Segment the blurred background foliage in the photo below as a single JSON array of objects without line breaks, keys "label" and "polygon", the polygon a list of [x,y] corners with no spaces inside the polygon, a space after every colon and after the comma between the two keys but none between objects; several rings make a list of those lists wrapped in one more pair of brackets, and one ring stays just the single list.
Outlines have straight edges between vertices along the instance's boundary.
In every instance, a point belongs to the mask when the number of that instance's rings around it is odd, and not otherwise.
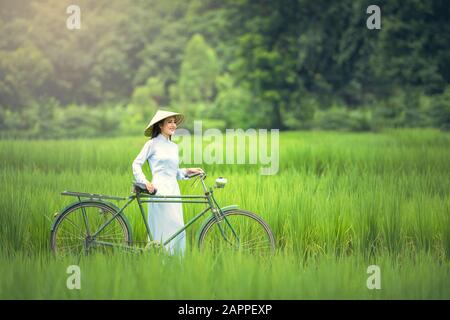
[{"label": "blurred background foliage", "polygon": [[[308,130],[312,129],[366,131],[376,131],[386,127],[434,127],[450,130],[450,7],[445,0],[369,1],[340,0],[331,2],[322,0],[152,0],[90,1],[42,0],[36,1],[14,0],[0,0],[0,137],[41,138],[112,136],[141,134],[157,108],[179,111],[187,115],[185,127],[192,128],[193,120],[204,120],[204,127],[227,128],[276,128],[284,130]],[[375,3],[381,7],[381,30],[366,29],[366,7]],[[81,7],[81,30],[68,30],[66,7],[75,3]]]}]

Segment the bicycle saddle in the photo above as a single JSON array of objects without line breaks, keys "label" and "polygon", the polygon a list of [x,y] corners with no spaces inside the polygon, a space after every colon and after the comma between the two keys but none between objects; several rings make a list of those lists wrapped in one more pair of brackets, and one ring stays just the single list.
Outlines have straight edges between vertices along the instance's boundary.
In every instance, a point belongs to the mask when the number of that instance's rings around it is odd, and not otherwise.
[{"label": "bicycle saddle", "polygon": [[155,195],[157,191],[157,189],[155,188],[153,193],[150,193],[147,189],[145,184],[134,182],[133,185],[133,192],[136,193],[143,193],[151,195]]}]

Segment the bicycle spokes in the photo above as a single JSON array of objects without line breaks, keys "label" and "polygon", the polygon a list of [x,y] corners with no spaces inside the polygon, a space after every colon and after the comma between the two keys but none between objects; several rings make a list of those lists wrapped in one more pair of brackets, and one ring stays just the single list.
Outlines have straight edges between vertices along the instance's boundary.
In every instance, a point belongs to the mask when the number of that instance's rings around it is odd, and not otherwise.
[{"label": "bicycle spokes", "polygon": [[[112,220],[113,216],[115,212],[109,208],[90,205],[80,205],[64,215],[56,226],[52,241],[53,248],[61,255],[77,255],[84,252],[85,253],[95,251],[111,251],[114,247],[127,244],[130,239],[127,227],[123,220],[118,217]],[[110,223],[97,234],[96,231],[111,219]]]},{"label": "bicycle spokes", "polygon": [[273,235],[267,225],[259,218],[256,215],[242,211],[235,211],[237,212],[225,214],[224,219],[219,221],[213,220],[208,224],[202,232],[200,240],[201,247],[211,249],[215,251],[220,250],[236,250],[247,253],[254,254],[263,254],[272,252],[274,245]]}]

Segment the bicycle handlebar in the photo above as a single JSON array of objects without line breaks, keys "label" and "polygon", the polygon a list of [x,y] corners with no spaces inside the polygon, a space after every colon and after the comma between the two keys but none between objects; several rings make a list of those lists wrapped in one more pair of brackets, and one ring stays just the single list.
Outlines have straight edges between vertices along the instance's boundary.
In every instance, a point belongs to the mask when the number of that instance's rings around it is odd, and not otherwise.
[{"label": "bicycle handlebar", "polygon": [[201,177],[203,180],[206,176],[206,172],[204,171],[200,172],[199,172],[191,174],[187,176],[189,179],[192,178],[199,176],[201,176]]},{"label": "bicycle handlebar", "polygon": [[196,173],[189,175],[186,176],[189,178],[189,179],[197,176],[203,176],[200,178],[204,178],[206,177],[206,173],[204,172],[198,172],[200,173]]}]

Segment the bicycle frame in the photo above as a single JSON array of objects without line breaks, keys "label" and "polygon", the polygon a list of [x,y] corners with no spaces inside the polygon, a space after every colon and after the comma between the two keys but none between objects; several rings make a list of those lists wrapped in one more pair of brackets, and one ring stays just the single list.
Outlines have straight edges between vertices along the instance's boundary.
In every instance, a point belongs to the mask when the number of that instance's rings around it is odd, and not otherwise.
[{"label": "bicycle frame", "polygon": [[[100,226],[100,228],[91,235],[87,235],[94,245],[95,244],[111,246],[117,246],[130,248],[130,246],[95,240],[95,237],[115,219],[118,215],[122,214],[127,207],[135,200],[137,200],[142,218],[148,235],[150,240],[155,240],[152,235],[145,215],[145,211],[142,205],[144,203],[186,203],[207,204],[207,207],[195,216],[166,240],[162,243],[164,246],[168,244],[180,234],[188,228],[207,212],[211,210],[215,219],[218,221],[225,220],[227,224],[231,229],[232,233],[237,240],[237,244],[239,245],[239,238],[235,231],[224,215],[222,210],[217,203],[214,197],[212,188],[207,189],[207,188],[202,178],[201,180],[205,195],[172,195],[168,196],[162,195],[154,195],[138,192],[129,196],[128,198],[122,197],[106,196],[93,194],[73,192],[64,192],[61,194],[66,195],[77,196],[81,203],[80,197],[85,197],[94,200],[108,199],[121,200],[127,200],[127,203],[114,214],[110,219]],[[223,231],[222,227],[219,222],[218,224],[220,231],[224,239],[229,242]],[[86,214],[83,207],[83,215],[87,230],[89,230],[87,222]],[[229,206],[224,208],[234,208],[237,206]]]}]

